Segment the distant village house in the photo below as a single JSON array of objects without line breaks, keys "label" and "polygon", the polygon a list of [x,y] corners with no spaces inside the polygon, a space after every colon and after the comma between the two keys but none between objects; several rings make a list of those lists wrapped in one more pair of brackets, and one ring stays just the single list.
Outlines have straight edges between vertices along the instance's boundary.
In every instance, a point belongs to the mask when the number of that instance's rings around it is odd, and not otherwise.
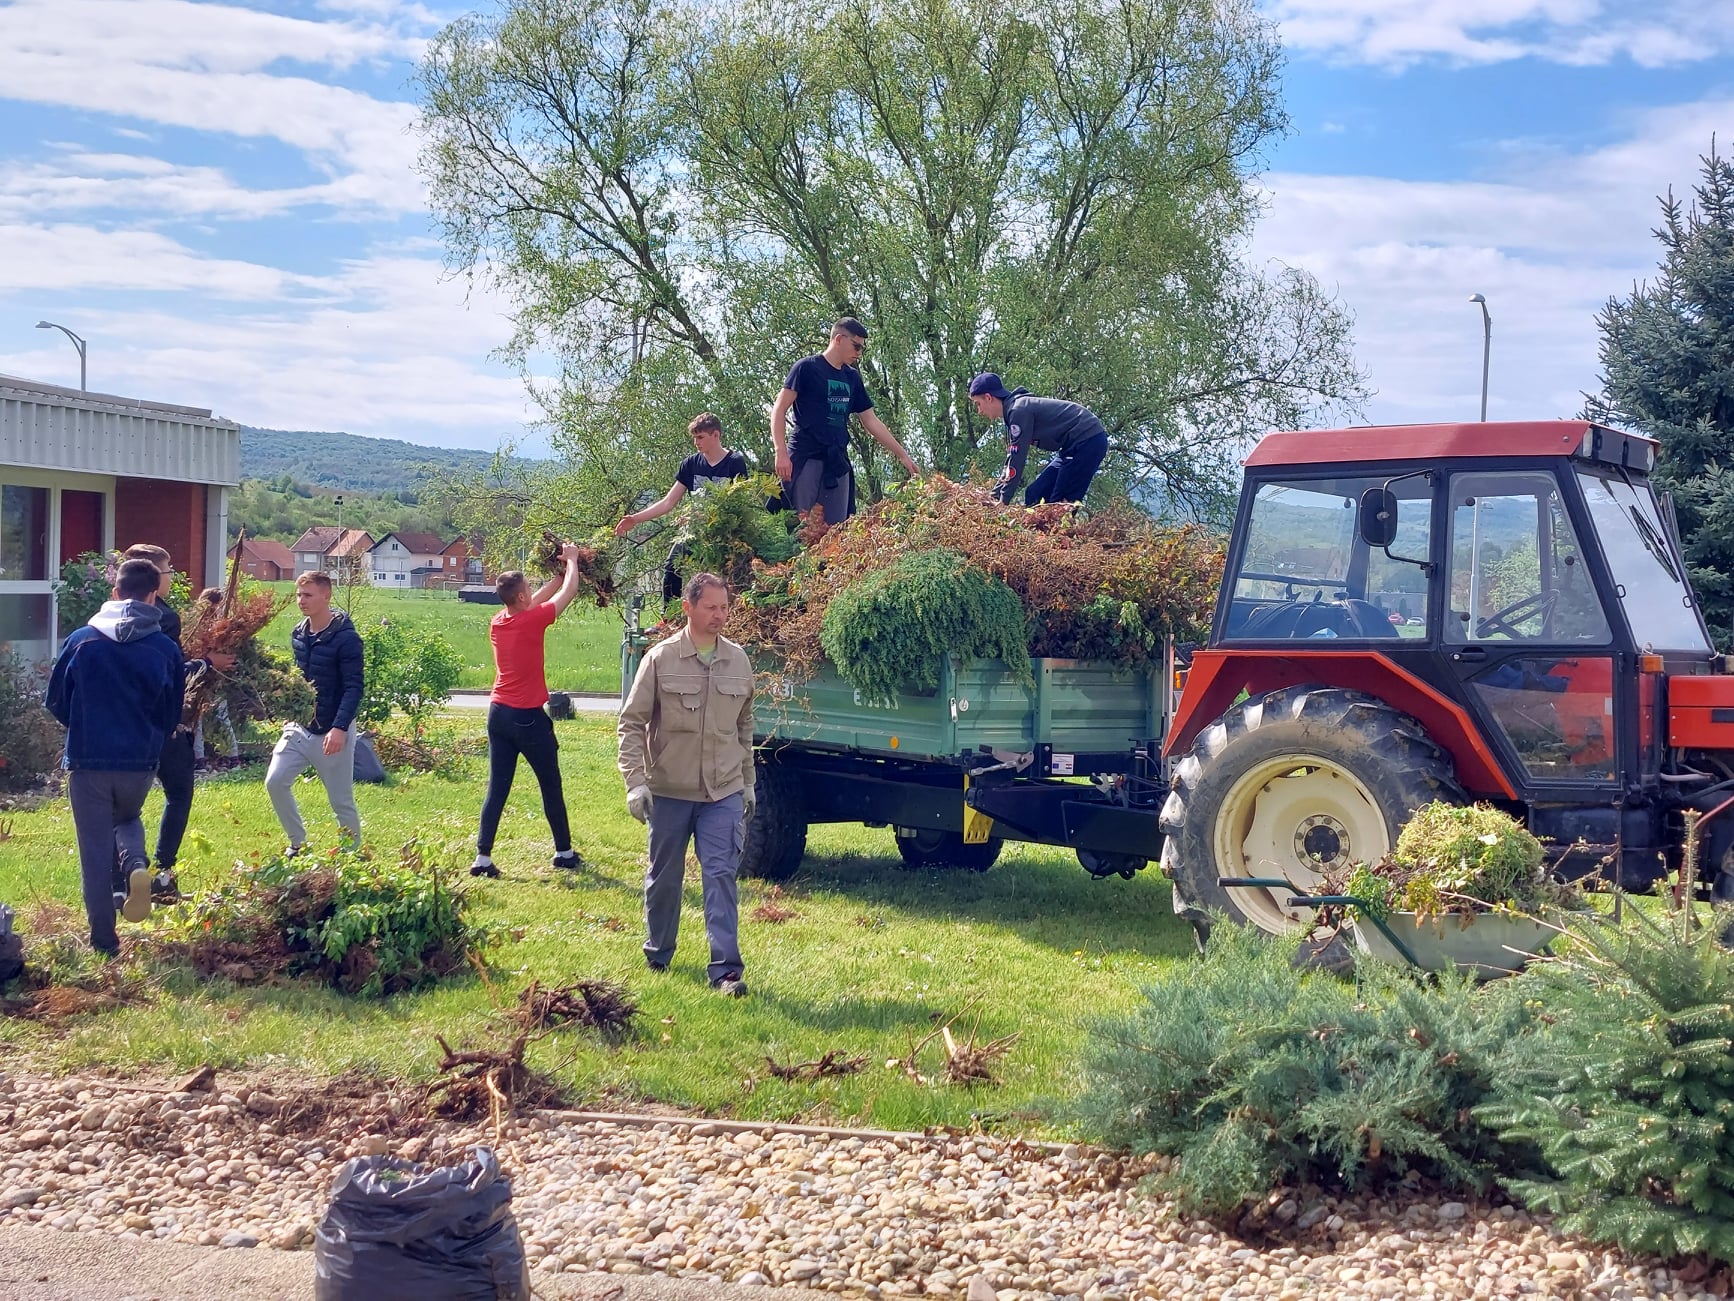
[{"label": "distant village house", "polygon": [[229,548],[229,557],[233,562],[238,552],[242,573],[249,578],[261,581],[278,581],[293,578],[297,572],[296,557],[287,545],[275,540],[249,538]]}]

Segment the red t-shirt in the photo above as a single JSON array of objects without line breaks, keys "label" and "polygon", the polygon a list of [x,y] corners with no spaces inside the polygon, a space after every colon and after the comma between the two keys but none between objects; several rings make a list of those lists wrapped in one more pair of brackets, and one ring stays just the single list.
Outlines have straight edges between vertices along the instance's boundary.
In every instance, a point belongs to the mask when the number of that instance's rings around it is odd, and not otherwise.
[{"label": "red t-shirt", "polygon": [[544,602],[519,613],[504,610],[492,618],[489,631],[498,674],[490,698],[492,702],[518,708],[533,709],[542,707],[550,698],[545,679],[544,656],[545,633],[556,619],[558,612],[552,602]]}]

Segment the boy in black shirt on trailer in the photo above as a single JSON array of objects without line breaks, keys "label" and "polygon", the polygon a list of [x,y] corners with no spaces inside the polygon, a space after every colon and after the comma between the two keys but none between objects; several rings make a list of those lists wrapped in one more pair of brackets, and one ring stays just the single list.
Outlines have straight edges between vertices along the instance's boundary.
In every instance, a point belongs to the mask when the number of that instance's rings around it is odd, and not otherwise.
[{"label": "boy in black shirt on trailer", "polygon": [[[661,499],[639,511],[627,514],[615,527],[615,536],[623,536],[637,525],[663,516],[674,510],[689,493],[701,493],[716,485],[749,475],[752,471],[744,456],[723,446],[721,421],[714,413],[704,412],[689,423],[689,433],[697,451],[683,460],[677,471],[675,482]],[[679,565],[688,552],[689,541],[683,529],[667,558],[664,576],[664,602],[677,598],[683,593]]]}]

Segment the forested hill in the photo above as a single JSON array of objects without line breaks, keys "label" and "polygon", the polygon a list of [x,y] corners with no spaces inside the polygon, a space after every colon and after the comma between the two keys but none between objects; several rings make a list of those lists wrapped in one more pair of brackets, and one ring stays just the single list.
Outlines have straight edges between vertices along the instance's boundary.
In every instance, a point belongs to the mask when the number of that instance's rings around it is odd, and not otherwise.
[{"label": "forested hill", "polygon": [[286,475],[292,481],[316,488],[363,493],[400,491],[417,485],[429,467],[446,470],[483,468],[492,460],[489,452],[420,445],[394,439],[375,438],[338,432],[274,430],[242,426],[240,444],[240,473],[243,479],[280,480]]}]

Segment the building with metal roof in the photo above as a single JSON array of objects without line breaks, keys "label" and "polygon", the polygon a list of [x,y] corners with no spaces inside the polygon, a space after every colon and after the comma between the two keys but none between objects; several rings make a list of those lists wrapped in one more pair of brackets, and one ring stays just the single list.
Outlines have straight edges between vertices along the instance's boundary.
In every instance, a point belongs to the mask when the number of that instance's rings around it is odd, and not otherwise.
[{"label": "building with metal roof", "polygon": [[55,580],[63,563],[83,553],[148,542],[164,547],[196,587],[218,582],[226,550],[229,490],[239,484],[239,426],[204,409],[78,390],[0,374],[0,646],[28,660],[47,658],[56,646]]}]

